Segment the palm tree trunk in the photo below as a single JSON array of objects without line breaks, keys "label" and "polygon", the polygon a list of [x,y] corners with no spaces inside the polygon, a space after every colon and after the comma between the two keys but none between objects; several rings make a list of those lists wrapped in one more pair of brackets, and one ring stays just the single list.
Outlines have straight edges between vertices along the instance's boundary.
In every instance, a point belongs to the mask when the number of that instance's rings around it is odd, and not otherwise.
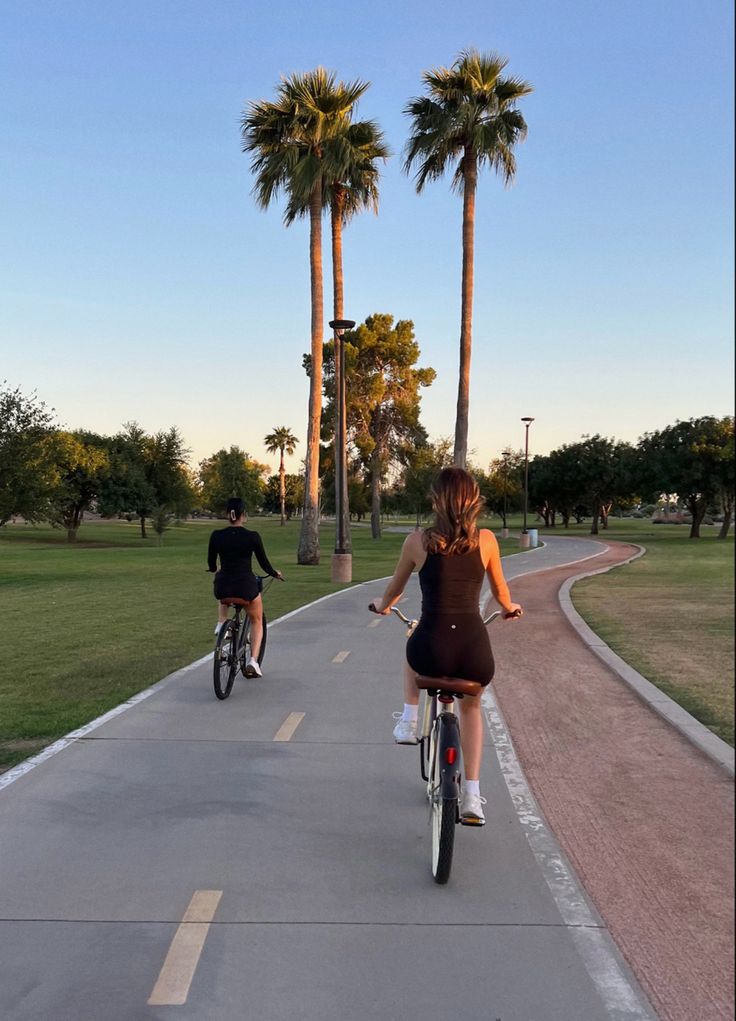
[{"label": "palm tree trunk", "polygon": [[279,485],[280,495],[280,522],[281,526],[284,526],[286,521],[285,512],[285,477],[284,454],[284,448],[280,447]]},{"label": "palm tree trunk", "polygon": [[[340,187],[334,186],[335,196],[331,206],[331,228],[333,287],[333,319],[338,320],[344,318],[344,294],[343,279],[342,237],[344,193]],[[342,527],[336,522],[337,533],[343,537],[343,552],[351,552],[348,485],[347,471],[343,471],[343,467],[336,456],[335,465],[336,498],[339,487],[341,493],[342,519]],[[346,437],[346,407],[341,408],[339,396],[342,384],[342,364],[335,349],[335,403],[336,407],[335,438],[341,435]]]},{"label": "palm tree trunk", "polygon": [[311,318],[311,364],[305,481],[304,507],[297,559],[300,565],[318,565],[320,557],[319,536],[319,449],[322,391],[323,300],[323,285],[321,239],[322,192],[321,181],[317,181],[310,196],[310,273],[312,313]]},{"label": "palm tree trunk", "polygon": [[454,455],[453,460],[455,466],[464,468],[467,460],[469,406],[470,373],[472,334],[472,319],[474,272],[474,228],[475,198],[477,183],[477,158],[474,151],[466,149],[463,160],[464,169],[462,244],[463,244],[461,325],[459,379],[456,418]]}]

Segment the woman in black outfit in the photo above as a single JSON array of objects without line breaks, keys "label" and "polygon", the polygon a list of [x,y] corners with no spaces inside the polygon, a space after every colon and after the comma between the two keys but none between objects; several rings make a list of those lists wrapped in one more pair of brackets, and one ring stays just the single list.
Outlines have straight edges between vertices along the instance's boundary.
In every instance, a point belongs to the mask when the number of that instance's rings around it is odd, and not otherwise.
[{"label": "woman in black outfit", "polygon": [[[477,528],[477,520],[484,503],[475,480],[463,468],[443,468],[432,487],[431,496],[436,521],[423,532],[415,531],[405,540],[399,562],[381,600],[374,604],[377,612],[385,615],[400,598],[413,571],[418,571],[422,597],[421,620],[407,643],[407,663],[404,676],[404,711],[394,730],[394,740],[401,744],[416,744],[419,693],[416,683],[417,675],[435,678],[450,677],[488,684],[494,675],[494,661],[489,638],[478,607],[483,579],[487,575],[492,592],[504,611],[506,620],[521,616],[521,606],[513,602],[503,575],[498,544],[492,531]],[[464,821],[478,826],[485,823],[479,785],[484,726],[479,696],[466,696],[459,702],[461,739],[465,774],[461,812]]]},{"label": "woman in black outfit", "polygon": [[[244,502],[239,498],[231,498],[226,505],[230,526],[211,532],[208,551],[208,571],[215,573],[214,594],[216,599],[237,598],[247,601],[245,609],[250,621],[251,655],[246,665],[245,676],[263,676],[258,661],[263,632],[263,614],[259,580],[252,570],[252,557],[254,553],[262,570],[268,575],[283,580],[282,574],[271,565],[266,555],[260,534],[244,528],[245,514]],[[215,629],[216,635],[227,618],[227,606],[220,602],[218,609],[218,623]],[[216,569],[218,556],[220,561],[220,570]]]}]

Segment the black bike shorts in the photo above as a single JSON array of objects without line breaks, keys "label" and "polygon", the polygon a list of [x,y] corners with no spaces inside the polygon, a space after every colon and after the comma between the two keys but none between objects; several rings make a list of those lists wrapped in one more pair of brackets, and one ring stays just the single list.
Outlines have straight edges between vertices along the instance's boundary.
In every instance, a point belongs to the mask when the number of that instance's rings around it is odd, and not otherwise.
[{"label": "black bike shorts", "polygon": [[478,614],[443,614],[430,617],[423,616],[407,642],[406,653],[409,666],[418,674],[430,677],[448,677],[476,681],[485,686],[492,680],[495,668],[494,659],[486,627]]},{"label": "black bike shorts", "polygon": [[250,601],[256,598],[261,590],[261,581],[256,575],[248,571],[233,573],[220,570],[215,575],[213,585],[215,598],[219,600],[230,598],[237,598]]}]

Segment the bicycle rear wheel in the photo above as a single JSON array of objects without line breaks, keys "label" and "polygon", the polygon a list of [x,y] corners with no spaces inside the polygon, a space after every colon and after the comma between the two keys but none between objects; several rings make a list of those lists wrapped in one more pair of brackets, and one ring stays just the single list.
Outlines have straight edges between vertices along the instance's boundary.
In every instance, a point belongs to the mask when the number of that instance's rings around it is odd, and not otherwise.
[{"label": "bicycle rear wheel", "polygon": [[441,884],[447,883],[451,870],[458,805],[457,798],[444,798],[438,788],[432,796],[431,805],[432,853],[432,874],[436,883]]},{"label": "bicycle rear wheel", "polygon": [[213,668],[214,691],[218,699],[223,700],[227,698],[231,692],[237,669],[237,657],[234,645],[234,630],[231,621],[227,621],[220,629],[215,646]]}]

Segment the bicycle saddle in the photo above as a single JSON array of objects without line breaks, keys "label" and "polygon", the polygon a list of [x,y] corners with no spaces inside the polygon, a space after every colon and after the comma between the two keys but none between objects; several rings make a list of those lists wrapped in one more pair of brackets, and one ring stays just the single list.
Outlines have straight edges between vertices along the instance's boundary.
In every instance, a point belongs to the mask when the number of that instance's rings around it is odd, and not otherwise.
[{"label": "bicycle saddle", "polygon": [[228,597],[220,600],[221,604],[229,606],[231,605],[248,606],[250,602],[238,597]]},{"label": "bicycle saddle", "polygon": [[418,675],[416,679],[417,687],[424,690],[445,691],[452,694],[473,696],[481,694],[484,686],[479,682],[457,678],[443,677],[431,677]]}]

